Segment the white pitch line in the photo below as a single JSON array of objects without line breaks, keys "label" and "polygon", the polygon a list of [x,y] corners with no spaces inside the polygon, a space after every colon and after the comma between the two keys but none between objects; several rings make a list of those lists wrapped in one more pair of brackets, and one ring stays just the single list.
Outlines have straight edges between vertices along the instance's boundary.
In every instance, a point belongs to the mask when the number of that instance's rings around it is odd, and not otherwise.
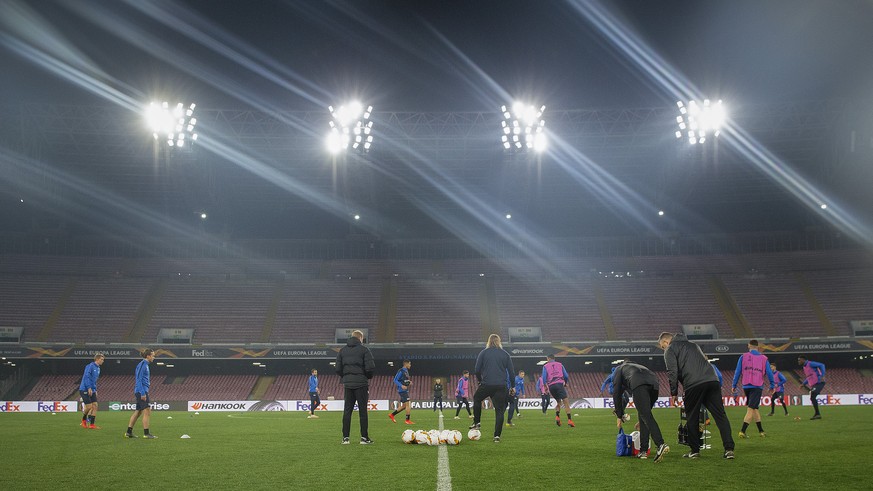
[{"label": "white pitch line", "polygon": [[[451,491],[452,487],[447,448],[447,445],[439,445],[438,450],[437,491]],[[443,418],[439,418],[439,429],[441,432],[444,428]]]}]

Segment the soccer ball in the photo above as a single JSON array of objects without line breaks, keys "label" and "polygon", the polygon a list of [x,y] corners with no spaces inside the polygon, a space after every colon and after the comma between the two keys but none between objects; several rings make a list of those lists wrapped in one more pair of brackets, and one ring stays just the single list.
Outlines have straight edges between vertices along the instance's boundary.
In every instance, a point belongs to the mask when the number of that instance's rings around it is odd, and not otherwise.
[{"label": "soccer ball", "polygon": [[413,430],[407,429],[402,434],[401,438],[403,442],[407,444],[411,444],[416,443],[415,433]]},{"label": "soccer ball", "polygon": [[460,443],[461,439],[461,432],[454,430],[444,430],[443,435],[445,438],[445,443],[449,445],[456,445]]},{"label": "soccer ball", "polygon": [[429,431],[428,432],[428,444],[433,446],[441,444],[440,443],[440,431],[438,430],[433,429]]},{"label": "soccer ball", "polygon": [[625,413],[622,418],[623,423],[624,422],[627,422],[631,420],[631,416],[629,413]]},{"label": "soccer ball", "polygon": [[467,436],[468,439],[472,441],[476,441],[480,440],[481,436],[481,431],[477,429],[474,428],[469,430]]},{"label": "soccer ball", "polygon": [[442,444],[447,444],[449,439],[453,438],[453,434],[451,430],[445,430],[440,431],[439,433],[439,443]]},{"label": "soccer ball", "polygon": [[429,435],[426,431],[422,430],[418,430],[416,431],[415,432],[415,439],[416,443],[425,445],[429,444]]}]

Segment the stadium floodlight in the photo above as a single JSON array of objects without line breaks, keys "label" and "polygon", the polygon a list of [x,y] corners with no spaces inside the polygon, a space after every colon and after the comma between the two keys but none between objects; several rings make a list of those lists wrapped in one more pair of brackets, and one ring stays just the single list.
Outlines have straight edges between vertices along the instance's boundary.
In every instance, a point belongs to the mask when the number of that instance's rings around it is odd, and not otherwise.
[{"label": "stadium floodlight", "polygon": [[725,118],[725,110],[721,99],[713,104],[709,99],[705,99],[701,105],[692,99],[686,104],[682,101],[677,101],[677,105],[680,115],[676,117],[678,128],[674,135],[679,139],[686,135],[689,144],[703,144],[709,136],[718,137]]},{"label": "stadium floodlight", "polygon": [[547,140],[544,130],[545,121],[542,117],[546,108],[543,104],[538,110],[536,106],[516,101],[511,107],[501,106],[501,111],[503,118],[501,122],[501,142],[504,149],[511,151],[523,151],[527,150],[542,151],[546,148]]},{"label": "stadium floodlight", "polygon": [[370,119],[373,107],[369,106],[365,108],[359,101],[353,101],[338,107],[328,106],[332,119],[329,123],[330,128],[326,141],[328,150],[332,153],[336,154],[351,147],[352,151],[369,152],[373,142],[373,123]]},{"label": "stadium floodlight", "polygon": [[180,102],[171,107],[168,101],[160,103],[152,102],[146,110],[146,119],[152,131],[155,141],[164,139],[169,147],[184,147],[188,141],[197,141],[197,135],[194,131],[198,120],[193,116],[197,105],[193,103],[187,106]]}]

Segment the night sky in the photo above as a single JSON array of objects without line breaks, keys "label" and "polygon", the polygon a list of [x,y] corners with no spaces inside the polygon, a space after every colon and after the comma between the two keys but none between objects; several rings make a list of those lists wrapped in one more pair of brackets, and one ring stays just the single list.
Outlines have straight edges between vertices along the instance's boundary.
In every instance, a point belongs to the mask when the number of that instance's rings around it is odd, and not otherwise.
[{"label": "night sky", "polygon": [[[20,149],[12,116],[17,105],[25,102],[104,106],[119,102],[83,88],[37,62],[25,46],[70,64],[124,99],[138,103],[171,95],[213,109],[324,111],[326,106],[355,96],[375,106],[377,111],[494,111],[507,96],[541,101],[551,109],[642,108],[675,105],[676,95],[638,65],[608,34],[590,12],[603,12],[661,65],[699,93],[726,100],[737,107],[836,99],[847,100],[848,115],[822,150],[822,159],[847,146],[846,133],[855,131],[861,149],[873,136],[873,62],[873,4],[867,1],[623,1],[598,3],[546,1],[237,1],[203,0],[148,2],[137,1],[15,2],[0,2],[0,105],[7,113],[3,145],[10,150]],[[791,193],[782,193],[767,220],[751,225],[756,198],[713,204],[688,197],[683,206],[698,209],[670,226],[687,233],[824,226],[840,230],[848,225],[812,215]],[[186,213],[206,207],[216,211],[212,227],[234,230],[237,235],[271,236],[245,217],[259,208],[266,220],[293,223],[301,207],[253,201],[233,203],[214,196],[224,194],[225,163],[213,165],[211,191],[177,205],[166,205],[167,198],[142,198],[135,203],[184,224]],[[845,214],[869,223],[872,203],[864,190],[870,178],[871,156],[854,148],[845,166],[824,172],[787,156],[784,165],[795,169],[826,193],[842,196]],[[371,198],[362,202],[383,215],[376,234],[412,236],[428,227],[397,226],[397,222],[431,223],[445,235],[459,235],[428,207],[404,202],[407,215],[388,213],[395,207]],[[568,234],[650,233],[651,227],[628,223],[627,212],[603,204],[611,212],[604,220],[600,206],[578,212],[601,218]],[[107,174],[47,153],[39,156],[49,168],[62,169],[124,195],[127,191]],[[613,174],[650,203],[689,184],[663,167],[655,173],[662,186],[657,194],[638,185],[632,174]],[[14,230],[31,227],[33,217],[57,216],[57,203],[21,209],[14,220],[6,212],[0,226]],[[414,190],[397,190],[390,180],[370,189],[348,191],[342,199],[349,210],[367,194],[392,195],[403,202]],[[4,208],[18,198],[28,179],[5,170]],[[103,222],[85,210],[66,214],[62,221],[100,227]],[[545,176],[540,193],[554,181],[557,195],[571,197],[585,191],[560,190],[561,174]],[[461,206],[447,214],[473,224],[487,219]],[[524,207],[540,223],[562,204]],[[724,170],[714,169],[691,184],[712,186]],[[546,235],[567,235],[567,222],[541,228]],[[725,148],[722,162],[742,162],[749,158]],[[329,219],[345,234],[349,227],[335,212]],[[491,197],[498,200],[512,190],[494,188]],[[495,211],[520,204],[494,204]],[[317,189],[320,176],[307,181]],[[308,222],[299,220],[300,228],[310,231]],[[500,173],[479,178],[500,180]]]}]

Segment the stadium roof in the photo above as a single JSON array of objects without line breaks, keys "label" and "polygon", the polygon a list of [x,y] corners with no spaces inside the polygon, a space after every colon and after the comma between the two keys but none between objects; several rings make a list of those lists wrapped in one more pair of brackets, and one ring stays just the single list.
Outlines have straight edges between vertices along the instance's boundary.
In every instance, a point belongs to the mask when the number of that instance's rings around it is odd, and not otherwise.
[{"label": "stadium roof", "polygon": [[[0,8],[0,104],[0,179],[3,208],[0,230],[21,231],[36,228],[165,234],[208,233],[228,237],[332,237],[365,232],[385,238],[435,236],[541,236],[647,234],[825,227],[863,237],[873,214],[873,199],[867,189],[873,170],[873,68],[866,60],[873,33],[865,21],[873,12],[869,2],[531,2],[392,1],[342,2],[130,2],[4,2]],[[326,108],[353,98],[373,105],[376,141],[371,152],[331,159],[322,146],[330,116]],[[499,145],[500,106],[516,98],[546,105],[546,127],[553,142],[544,155],[506,154]],[[150,100],[197,102],[201,141],[190,150],[170,152],[155,146],[140,114]],[[690,146],[673,138],[676,101],[707,97],[726,101],[734,127],[708,146]]]}]

